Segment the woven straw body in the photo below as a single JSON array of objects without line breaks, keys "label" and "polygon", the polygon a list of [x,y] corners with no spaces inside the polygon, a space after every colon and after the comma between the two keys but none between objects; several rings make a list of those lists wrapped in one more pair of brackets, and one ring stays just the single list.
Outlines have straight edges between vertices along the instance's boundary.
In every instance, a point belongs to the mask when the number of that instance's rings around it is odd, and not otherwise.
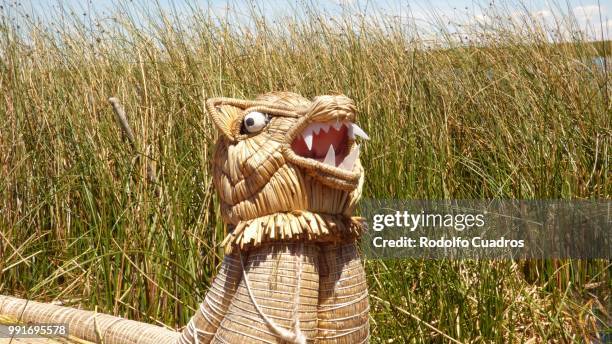
[{"label": "woven straw body", "polygon": [[242,278],[242,266],[239,255],[225,255],[222,265],[197,313],[193,317],[183,332],[178,341],[179,344],[184,344],[200,342],[201,343],[209,343],[214,336],[221,322],[225,318],[228,309],[239,283]]},{"label": "woven straw body", "polygon": [[[350,344],[367,342],[369,333],[368,322],[368,296],[364,270],[354,243],[332,244],[278,242],[265,244],[230,259],[225,259],[221,271],[207,295],[198,314],[193,319],[181,338],[180,343],[193,343],[194,333],[199,333],[199,343],[281,343],[281,337],[272,328],[270,322],[293,333],[299,330],[308,342],[325,343],[345,343]],[[239,274],[240,282],[235,290],[235,277]],[[231,283],[223,282],[228,280],[228,271],[232,272]],[[224,289],[218,288],[223,284],[229,285]],[[212,308],[210,300],[217,300]]]},{"label": "woven straw body", "polygon": [[314,338],[316,334],[317,322],[318,289],[319,283],[318,264],[319,248],[313,244],[296,244],[276,243],[261,246],[249,252],[248,257],[244,257],[245,277],[241,281],[235,296],[223,321],[212,343],[276,343],[279,337],[268,327],[262,313],[279,326],[293,331],[298,320],[300,329],[307,338]]},{"label": "woven straw body", "polygon": [[368,295],[365,273],[355,243],[336,245],[322,245],[320,258],[322,266],[327,266],[328,273],[321,273],[319,290],[318,323],[317,343],[366,343],[369,337],[368,314],[369,310]]}]

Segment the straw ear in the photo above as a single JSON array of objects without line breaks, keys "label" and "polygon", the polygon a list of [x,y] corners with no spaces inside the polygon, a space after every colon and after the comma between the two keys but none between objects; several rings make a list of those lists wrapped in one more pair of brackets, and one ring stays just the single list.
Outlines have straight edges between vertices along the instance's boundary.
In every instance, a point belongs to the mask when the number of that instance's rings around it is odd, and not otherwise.
[{"label": "straw ear", "polygon": [[244,107],[239,105],[243,101],[227,98],[211,98],[206,100],[206,109],[208,114],[219,131],[229,139],[234,141],[239,134],[240,133],[235,129],[241,127],[235,123],[239,118],[240,113],[243,111]]}]

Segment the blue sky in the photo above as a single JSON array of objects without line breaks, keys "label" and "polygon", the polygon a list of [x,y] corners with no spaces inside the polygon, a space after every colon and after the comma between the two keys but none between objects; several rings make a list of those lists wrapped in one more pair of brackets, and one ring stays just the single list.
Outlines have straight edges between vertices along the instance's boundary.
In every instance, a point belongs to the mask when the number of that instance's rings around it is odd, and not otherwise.
[{"label": "blue sky", "polygon": [[[430,14],[434,12],[446,19],[455,21],[484,19],[483,10],[489,3],[506,4],[510,2],[494,0],[484,1],[460,0],[432,0],[428,1],[420,0],[413,1],[401,0],[299,0],[313,5],[332,15],[347,10],[368,14],[381,14],[412,18],[425,22],[430,18]],[[578,24],[588,30],[596,30],[590,34],[600,37],[603,29],[604,37],[609,39],[612,35],[612,0],[537,0],[522,2],[528,11],[543,21],[554,22],[555,13],[573,11]],[[256,0],[252,1],[222,0],[131,0],[136,2],[153,5],[157,2],[164,8],[171,9],[173,4],[180,10],[188,12],[188,7],[185,2],[194,3],[204,8],[208,7],[217,13],[221,13],[229,6],[239,11],[247,9],[249,3],[255,4],[264,15],[272,17],[280,15],[290,15],[292,7],[298,2],[283,0]],[[7,5],[17,3],[22,3],[24,8],[36,8],[38,13],[53,13],[52,9],[61,5],[90,13],[96,12],[98,16],[110,14],[118,3],[130,1],[103,0],[0,0],[1,4]]]}]

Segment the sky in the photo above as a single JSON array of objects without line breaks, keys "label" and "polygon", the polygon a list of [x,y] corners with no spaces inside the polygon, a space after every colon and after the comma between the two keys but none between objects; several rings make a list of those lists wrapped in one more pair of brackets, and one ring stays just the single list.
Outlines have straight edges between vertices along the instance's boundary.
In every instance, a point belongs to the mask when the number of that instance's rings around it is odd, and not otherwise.
[{"label": "sky", "polygon": [[[572,11],[580,28],[586,31],[592,39],[610,39],[612,35],[612,0],[556,0],[508,1],[491,0],[487,1],[461,0],[415,0],[411,1],[403,0],[301,0],[297,1],[279,0],[253,0],[249,1],[225,0],[126,0],[122,2],[133,1],[153,5],[157,2],[163,8],[171,9],[176,7],[180,11],[189,12],[189,7],[185,3],[195,3],[204,8],[209,7],[214,12],[221,14],[229,7],[247,12],[248,3],[255,4],[261,13],[268,17],[277,17],[281,15],[290,15],[296,3],[308,3],[332,15],[346,11],[358,12],[366,15],[375,13],[392,16],[412,18],[417,22],[421,21],[425,27],[432,13],[436,13],[446,20],[453,21],[462,20],[466,22],[482,21],[486,20],[487,6],[493,3],[497,6],[509,3],[522,3],[525,8],[516,11],[522,13],[528,12],[545,22],[554,23],[555,13]],[[0,0],[5,8],[13,4],[19,3],[25,8],[34,9],[39,13],[53,13],[53,9],[62,6],[102,16],[112,13],[115,6],[123,1],[113,0]]]}]

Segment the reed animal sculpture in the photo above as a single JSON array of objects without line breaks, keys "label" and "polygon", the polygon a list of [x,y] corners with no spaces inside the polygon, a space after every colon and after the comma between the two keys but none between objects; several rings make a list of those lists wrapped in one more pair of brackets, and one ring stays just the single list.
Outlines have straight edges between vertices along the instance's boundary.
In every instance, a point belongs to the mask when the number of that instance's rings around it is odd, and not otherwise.
[{"label": "reed animal sculpture", "polygon": [[369,340],[368,312],[369,308],[366,280],[356,243],[364,228],[361,218],[351,216],[360,197],[364,177],[356,137],[368,137],[355,123],[356,110],[353,101],[344,96],[319,96],[311,101],[293,93],[267,93],[251,101],[226,98],[213,98],[206,101],[206,109],[220,133],[213,162],[213,181],[221,200],[221,213],[230,230],[224,242],[226,254],[221,267],[197,313],[181,333],[111,316],[6,297],[0,297],[0,313],[18,316],[25,322],[65,322],[70,324],[71,334],[82,339],[107,343],[344,343],[348,344],[365,343]]}]

